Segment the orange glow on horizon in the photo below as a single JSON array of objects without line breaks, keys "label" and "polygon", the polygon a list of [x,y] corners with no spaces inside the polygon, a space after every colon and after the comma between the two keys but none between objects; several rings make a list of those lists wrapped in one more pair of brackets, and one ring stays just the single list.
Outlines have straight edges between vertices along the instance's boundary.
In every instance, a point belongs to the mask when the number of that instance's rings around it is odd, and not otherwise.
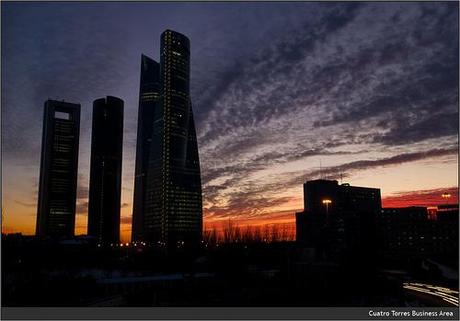
[{"label": "orange glow on horizon", "polygon": [[[401,193],[389,196],[382,198],[382,207],[403,207],[414,206],[433,207],[444,204],[448,202],[451,204],[458,204],[458,187],[450,187],[452,188],[429,190],[425,190],[413,192]],[[452,195],[449,199],[441,196],[446,193]]]},{"label": "orange glow on horizon", "polygon": [[[204,215],[203,230],[210,230],[215,229],[219,231],[223,230],[230,220],[235,226],[244,229],[248,226],[262,228],[276,225],[281,228],[287,228],[292,238],[295,237],[295,213],[303,210],[303,200],[300,198],[293,198],[284,204],[265,209],[265,211],[256,215],[240,215],[233,209],[224,210],[224,209],[219,210],[218,215],[210,215],[209,211],[204,208]],[[399,193],[385,196],[382,197],[382,207],[397,207],[420,206],[430,207],[448,203],[451,204],[458,204],[458,187],[448,188]],[[17,204],[8,200],[3,200],[6,204],[2,209],[2,233],[21,233],[25,235],[35,235],[36,210],[34,206]],[[130,213],[124,212],[131,209],[129,204],[122,211],[120,230],[120,241],[125,243],[130,241],[131,237],[131,220]],[[76,216],[76,220],[75,235],[85,235],[87,232],[87,212],[79,212]],[[451,194],[450,198],[443,198],[441,194]],[[21,212],[21,216],[15,215]],[[19,217],[23,217],[22,221]]]}]

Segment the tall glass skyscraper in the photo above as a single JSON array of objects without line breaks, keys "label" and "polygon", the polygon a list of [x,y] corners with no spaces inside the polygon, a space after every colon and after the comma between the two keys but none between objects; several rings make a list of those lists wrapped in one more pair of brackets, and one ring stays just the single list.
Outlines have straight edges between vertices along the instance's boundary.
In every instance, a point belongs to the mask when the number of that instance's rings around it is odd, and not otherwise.
[{"label": "tall glass skyscraper", "polygon": [[[158,99],[153,105],[153,119],[150,125],[152,129],[147,168],[144,178],[145,182],[143,193],[143,212],[134,211],[133,223],[133,239],[159,243],[169,246],[179,246],[196,243],[201,240],[202,226],[202,203],[200,170],[197,141],[190,95],[190,45],[189,40],[186,36],[167,29],[161,36],[161,49],[159,75],[160,90]],[[148,151],[139,152],[140,136],[138,132],[138,148],[137,161]],[[139,120],[139,127],[143,121],[140,113]],[[143,85],[141,82],[141,97]],[[136,207],[136,198],[134,202]],[[141,98],[140,111],[142,102]]]},{"label": "tall glass skyscraper", "polygon": [[144,241],[144,208],[145,190],[150,151],[152,138],[154,115],[155,110],[161,109],[160,102],[161,85],[160,80],[160,64],[145,55],[141,55],[141,70],[138,117],[137,141],[136,152],[135,175],[133,209],[132,232],[132,241]]},{"label": "tall glass skyscraper", "polygon": [[36,235],[42,237],[72,237],[74,233],[75,221],[76,199],[80,118],[80,105],[61,101],[47,100],[45,104],[43,124],[42,147],[41,156]]},{"label": "tall glass skyscraper", "polygon": [[88,218],[88,234],[97,238],[98,242],[106,244],[111,243],[118,243],[120,236],[120,214],[122,167],[123,123],[123,100],[109,95],[108,97],[95,100],[93,104],[92,138],[91,145],[91,155],[90,176]]}]

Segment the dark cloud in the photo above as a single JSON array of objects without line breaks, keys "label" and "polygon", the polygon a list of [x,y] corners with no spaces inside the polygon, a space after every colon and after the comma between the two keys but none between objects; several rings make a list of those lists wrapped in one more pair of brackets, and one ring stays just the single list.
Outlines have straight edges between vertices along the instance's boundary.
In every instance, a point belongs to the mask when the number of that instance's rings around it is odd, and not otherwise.
[{"label": "dark cloud", "polygon": [[[351,32],[370,18],[371,12],[384,4],[375,4],[362,9],[350,8],[339,10],[335,13],[324,14],[317,25],[307,25],[306,30],[300,30],[292,37],[281,41],[259,55],[265,59],[252,60],[250,64],[241,67],[240,76],[233,80],[233,84],[226,84],[227,94],[220,92],[213,104],[221,113],[212,113],[206,128],[211,128],[200,138],[204,144],[240,129],[251,132],[258,131],[260,137],[268,121],[287,113],[311,113],[314,127],[346,125],[362,120],[377,119],[382,123],[394,119],[417,121],[414,117],[425,117],[435,108],[456,113],[458,78],[458,62],[456,58],[458,42],[455,24],[456,13],[440,6],[431,8],[440,15],[430,18],[437,23],[428,23],[420,17],[409,24],[406,19],[390,29],[388,20],[395,14],[382,14],[369,29],[372,34],[360,41],[342,45],[337,39],[344,38],[345,31]],[[253,139],[253,134],[224,145],[231,152],[239,147],[247,148],[248,138]],[[324,117],[314,121],[316,114],[322,114],[315,105],[324,105]],[[318,47],[326,45],[331,53],[316,53]],[[432,37],[431,47],[427,48],[425,28]],[[327,28],[327,21],[341,20],[334,28]],[[436,32],[438,28],[450,30],[441,37]],[[403,16],[405,7],[393,6]],[[427,136],[445,135],[444,132],[435,131]],[[421,31],[425,39],[418,39],[415,35]],[[296,59],[290,59],[292,51],[296,51]],[[414,5],[411,10],[416,14],[419,7]],[[345,28],[352,23],[357,26]],[[426,139],[425,134],[417,140]]]},{"label": "dark cloud", "polygon": [[387,145],[392,145],[407,144],[417,142],[423,140],[454,135],[458,134],[459,122],[458,113],[444,113],[442,114],[434,114],[414,124],[409,125],[405,122],[401,120],[390,129],[390,131],[384,134],[375,136],[373,141]]},{"label": "dark cloud", "polygon": [[[437,138],[456,134],[451,130],[439,130],[439,126],[428,126],[425,131],[412,130],[410,138],[404,139],[406,126],[415,123],[425,124],[432,120],[434,124],[440,117],[435,114],[441,111],[445,113],[458,114],[458,29],[453,27],[459,21],[456,10],[448,11],[448,7],[438,6],[431,6],[428,11],[438,13],[430,16],[430,20],[426,20],[427,5],[423,5],[420,7],[424,13],[410,25],[403,25],[407,32],[388,40],[375,42],[375,46],[361,51],[362,58],[355,60],[360,64],[349,67],[365,69],[362,63],[369,65],[378,70],[387,65],[393,65],[392,74],[388,74],[387,82],[385,75],[376,83],[375,94],[355,102],[350,108],[338,108],[334,110],[330,119],[316,122],[315,126],[335,126],[341,123],[351,123],[363,119],[380,118],[380,124],[385,123],[396,126],[388,128],[395,139],[380,140],[380,142],[393,144],[398,140],[397,136],[401,136],[400,143],[415,142],[430,138]],[[406,124],[402,128],[399,124]],[[447,124],[447,128],[453,127]]]},{"label": "dark cloud", "polygon": [[[329,155],[366,155],[366,149],[396,155],[377,160],[350,162],[328,169],[329,174],[349,173],[390,164],[398,164],[443,154],[443,149],[425,153],[426,147],[411,145],[430,140],[440,140],[447,147],[456,145],[458,126],[458,38],[456,5],[443,6],[431,4],[390,4],[376,3],[349,7],[345,4],[321,11],[316,19],[303,24],[297,31],[270,42],[260,49],[256,57],[241,63],[238,70],[230,70],[232,77],[225,78],[225,85],[212,101],[205,101],[214,108],[204,119],[199,130],[206,198],[210,205],[222,198],[231,198],[223,208],[227,209],[229,204],[236,208],[239,201],[244,202],[248,195],[237,196],[252,180],[249,176],[278,164],[289,166],[293,161]],[[280,189],[303,183],[304,175],[291,181],[280,180],[273,188]],[[410,152],[402,154],[388,147],[404,144]],[[252,187],[254,195],[270,191],[267,185],[259,189]],[[314,178],[319,172],[305,170]],[[216,183],[212,181],[220,177],[226,178]]]},{"label": "dark cloud", "polygon": [[432,158],[435,158],[458,154],[458,148],[451,148],[449,149],[436,149],[425,151],[402,154],[390,157],[373,160],[361,160],[323,169],[324,170],[310,172],[307,176],[307,180],[310,177],[316,177],[321,174],[326,176],[331,175],[335,175],[336,179],[340,174],[347,175],[354,171],[360,171],[372,168],[396,165]]}]

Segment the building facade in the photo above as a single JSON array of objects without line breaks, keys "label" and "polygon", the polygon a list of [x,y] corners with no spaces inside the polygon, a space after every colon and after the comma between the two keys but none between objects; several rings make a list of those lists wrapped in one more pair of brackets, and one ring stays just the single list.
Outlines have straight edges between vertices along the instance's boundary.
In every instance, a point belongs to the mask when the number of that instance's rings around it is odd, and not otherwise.
[{"label": "building facade", "polygon": [[459,218],[458,213],[458,204],[456,205],[442,205],[435,207],[435,216],[430,216],[427,207],[383,208],[378,217],[378,234],[381,252],[387,257],[394,259],[401,259],[408,260],[413,259],[440,258],[457,258],[459,246],[458,237]]},{"label": "building facade", "polygon": [[124,104],[122,100],[116,97],[108,96],[108,97],[95,100],[93,106],[90,176],[88,216],[88,235],[95,237],[99,243],[118,243],[120,238],[120,208],[121,198],[122,164],[123,126],[123,112]]},{"label": "building facade", "polygon": [[[142,213],[138,210],[134,219],[137,222],[132,234],[142,235],[142,240],[171,247],[185,246],[189,244],[196,244],[201,240],[202,226],[202,203],[200,170],[197,141],[190,95],[190,43],[188,38],[181,34],[167,29],[161,36],[161,49],[159,74],[160,88],[159,97],[152,106],[153,112],[152,130],[149,143],[148,164],[144,178]],[[140,142],[138,133],[138,147]],[[134,240],[141,240],[138,236]]]},{"label": "building facade", "polygon": [[80,119],[80,105],[61,101],[49,100],[45,102],[43,126],[38,204],[36,231],[36,235],[42,237],[70,237],[74,236],[78,166],[79,137]]},{"label": "building facade", "polygon": [[296,241],[300,244],[315,248],[320,257],[337,258],[372,252],[375,245],[376,217],[381,209],[381,198],[380,189],[351,186],[347,184],[339,185],[336,180],[319,180],[307,181],[304,185],[304,211],[296,214]]},{"label": "building facade", "polygon": [[145,190],[150,151],[151,145],[155,111],[159,112],[161,87],[160,78],[160,64],[147,56],[141,55],[141,69],[138,116],[137,141],[136,152],[135,175],[133,207],[132,236],[132,241],[144,241],[144,216]]}]

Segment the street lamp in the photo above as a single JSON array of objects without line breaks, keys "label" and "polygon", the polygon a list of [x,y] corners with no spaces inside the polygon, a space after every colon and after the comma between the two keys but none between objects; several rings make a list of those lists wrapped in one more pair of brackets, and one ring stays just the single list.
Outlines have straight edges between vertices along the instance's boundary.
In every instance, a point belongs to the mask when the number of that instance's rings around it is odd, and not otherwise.
[{"label": "street lamp", "polygon": [[445,199],[446,199],[447,205],[451,196],[451,194],[449,193],[444,193],[440,196]]},{"label": "street lamp", "polygon": [[329,199],[323,199],[322,202],[326,207],[326,217],[328,217],[328,209],[330,203],[331,205],[332,201]]}]

